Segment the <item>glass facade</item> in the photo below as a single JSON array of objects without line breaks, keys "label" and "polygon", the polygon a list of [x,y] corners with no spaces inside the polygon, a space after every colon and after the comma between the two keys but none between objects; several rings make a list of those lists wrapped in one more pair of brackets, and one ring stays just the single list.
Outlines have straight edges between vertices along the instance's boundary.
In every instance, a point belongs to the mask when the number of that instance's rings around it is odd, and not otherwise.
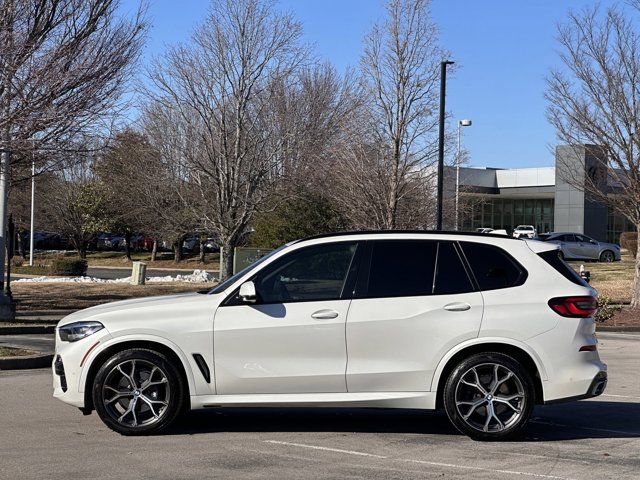
[{"label": "glass facade", "polygon": [[534,225],[538,233],[544,233],[553,231],[554,225],[554,199],[512,199],[490,198],[485,197],[481,199],[477,198],[466,202],[461,219],[461,228],[468,231],[483,228],[504,229],[509,232],[519,225]]},{"label": "glass facade", "polygon": [[607,242],[612,243],[619,244],[620,240],[620,234],[623,232],[631,232],[636,231],[636,226],[625,217],[617,213],[612,209],[608,207],[607,218]]}]

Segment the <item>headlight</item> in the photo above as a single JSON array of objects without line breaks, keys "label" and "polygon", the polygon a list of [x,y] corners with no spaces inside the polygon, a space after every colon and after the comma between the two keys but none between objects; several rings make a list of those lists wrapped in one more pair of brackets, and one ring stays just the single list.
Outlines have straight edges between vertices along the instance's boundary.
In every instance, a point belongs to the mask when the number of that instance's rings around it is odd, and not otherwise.
[{"label": "headlight", "polygon": [[88,321],[84,322],[78,322],[61,326],[58,330],[60,338],[63,341],[74,342],[93,334],[104,328],[104,327],[100,322],[92,321]]}]

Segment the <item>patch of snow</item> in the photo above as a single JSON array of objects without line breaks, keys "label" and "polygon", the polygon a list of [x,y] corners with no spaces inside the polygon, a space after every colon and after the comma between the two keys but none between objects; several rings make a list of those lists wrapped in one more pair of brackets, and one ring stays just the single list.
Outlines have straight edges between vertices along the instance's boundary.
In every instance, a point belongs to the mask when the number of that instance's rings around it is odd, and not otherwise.
[{"label": "patch of snow", "polygon": [[[79,277],[69,277],[41,276],[39,277],[15,279],[12,283],[102,283],[129,283],[131,277],[116,279],[103,279],[85,276]],[[192,274],[180,274],[174,277],[170,276],[146,277],[146,283],[166,283],[173,282],[204,283],[210,282],[218,280],[215,276],[203,270],[196,269]]]}]

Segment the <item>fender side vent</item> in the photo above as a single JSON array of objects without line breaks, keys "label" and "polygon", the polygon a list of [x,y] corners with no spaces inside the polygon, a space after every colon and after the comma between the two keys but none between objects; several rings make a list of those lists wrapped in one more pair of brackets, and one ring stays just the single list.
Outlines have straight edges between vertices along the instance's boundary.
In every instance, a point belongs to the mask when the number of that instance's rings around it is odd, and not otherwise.
[{"label": "fender side vent", "polygon": [[207,383],[210,383],[210,371],[208,366],[202,355],[198,353],[193,353],[193,357],[201,372],[204,378]]}]

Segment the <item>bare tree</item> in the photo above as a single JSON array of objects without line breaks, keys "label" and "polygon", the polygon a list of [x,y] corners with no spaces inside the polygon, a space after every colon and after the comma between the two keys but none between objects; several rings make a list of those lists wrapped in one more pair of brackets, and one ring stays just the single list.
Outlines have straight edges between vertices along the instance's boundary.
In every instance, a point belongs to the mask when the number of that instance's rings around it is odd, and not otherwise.
[{"label": "bare tree", "polygon": [[291,16],[276,12],[270,0],[215,0],[204,22],[194,33],[191,44],[173,47],[149,74],[155,89],[147,93],[157,101],[173,109],[192,136],[187,141],[196,145],[182,155],[193,174],[208,191],[203,196],[210,204],[205,218],[224,249],[224,260],[221,266],[222,278],[232,273],[233,250],[245,235],[253,215],[267,191],[266,187],[276,176],[276,152],[261,126],[269,85],[285,80],[297,69],[305,57],[299,45],[301,27]]},{"label": "bare tree", "polygon": [[[2,152],[2,167],[0,171],[0,273],[4,267],[4,238],[9,167],[12,153],[29,151],[35,148],[40,152],[65,150],[76,146],[75,139],[83,132],[95,129],[98,120],[104,118],[106,113],[113,113],[126,86],[130,70],[140,51],[144,35],[142,11],[132,20],[123,19],[117,14],[119,0],[0,0],[0,148]],[[14,155],[16,161],[24,160],[28,155]]]},{"label": "bare tree", "polygon": [[[626,10],[614,6],[604,10],[594,7],[570,13],[566,22],[558,28],[558,40],[562,48],[560,56],[563,68],[554,70],[549,75],[546,97],[549,101],[548,118],[556,129],[559,140],[572,146],[585,145],[594,164],[586,175],[562,164],[557,166],[566,182],[585,192],[588,197],[602,202],[626,217],[635,224],[640,235],[640,36],[633,19]],[[631,305],[640,308],[640,255],[637,255]],[[640,2],[632,2],[635,10],[639,10]]]},{"label": "bare tree", "polygon": [[[375,26],[365,39],[365,49],[361,59],[362,83],[365,95],[366,107],[361,129],[351,138],[356,142],[344,152],[352,154],[343,157],[337,168],[344,186],[337,200],[347,208],[352,203],[351,217],[357,226],[387,229],[426,224],[426,211],[414,216],[416,206],[430,205],[427,194],[432,187],[433,170],[429,168],[435,160],[437,120],[438,65],[444,54],[438,43],[437,31],[430,17],[429,0],[389,0],[386,6],[387,17],[382,23]],[[350,192],[358,192],[357,197],[351,198]]]}]

